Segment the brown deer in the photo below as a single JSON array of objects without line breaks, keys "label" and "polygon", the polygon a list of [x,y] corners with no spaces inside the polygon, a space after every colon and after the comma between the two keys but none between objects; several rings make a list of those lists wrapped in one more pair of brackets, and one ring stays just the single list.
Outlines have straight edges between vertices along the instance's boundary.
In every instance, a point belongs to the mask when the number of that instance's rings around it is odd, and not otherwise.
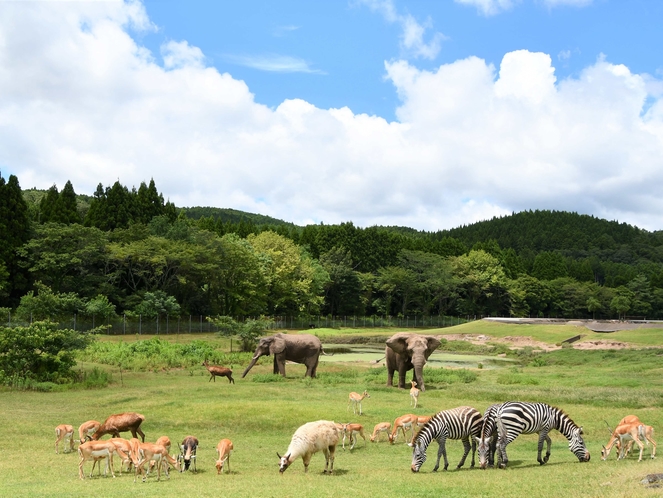
[{"label": "brown deer", "polygon": [[133,437],[137,439],[139,433],[144,443],[145,435],[140,428],[140,426],[145,419],[143,415],[133,412],[127,412],[125,413],[110,415],[91,437],[93,441],[97,441],[103,436],[110,433],[112,437],[120,437],[120,433],[123,432],[131,431]]},{"label": "brown deer", "polygon": [[79,443],[81,444],[89,440],[90,440],[91,436],[96,432],[101,424],[95,420],[90,420],[80,425],[78,430],[79,432]]},{"label": "brown deer", "polygon": [[211,365],[209,365],[206,359],[201,366],[205,366],[211,375],[211,376],[208,382],[213,379],[215,380],[216,376],[224,377],[228,378],[229,382],[234,384],[234,380],[232,376],[232,370],[226,367]]},{"label": "brown deer", "polygon": [[222,439],[218,444],[216,449],[218,457],[215,465],[217,469],[217,475],[218,475],[223,473],[224,465],[226,465],[229,473],[230,473],[229,460],[230,454],[234,447],[232,442],[228,439]]},{"label": "brown deer", "polygon": [[65,446],[64,450],[66,453],[66,444],[68,439],[70,448],[69,452],[73,452],[74,448],[73,430],[73,426],[66,424],[60,424],[55,429],[56,439],[55,444],[55,448],[56,454],[59,453],[58,446],[61,440]]}]

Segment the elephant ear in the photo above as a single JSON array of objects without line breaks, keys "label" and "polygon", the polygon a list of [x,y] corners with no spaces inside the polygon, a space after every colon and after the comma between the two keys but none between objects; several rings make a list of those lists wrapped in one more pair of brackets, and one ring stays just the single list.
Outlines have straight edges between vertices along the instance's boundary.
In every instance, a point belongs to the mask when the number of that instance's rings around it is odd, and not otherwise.
[{"label": "elephant ear", "polygon": [[440,346],[441,342],[441,341],[433,336],[426,336],[428,342],[427,353],[428,355],[432,354],[432,352]]},{"label": "elephant ear", "polygon": [[281,353],[285,350],[286,344],[286,338],[280,333],[275,335],[271,344],[270,345],[270,353],[272,355]]},{"label": "elephant ear", "polygon": [[408,334],[395,334],[386,341],[387,346],[393,350],[396,354],[402,354],[406,352],[408,344],[407,345]]}]

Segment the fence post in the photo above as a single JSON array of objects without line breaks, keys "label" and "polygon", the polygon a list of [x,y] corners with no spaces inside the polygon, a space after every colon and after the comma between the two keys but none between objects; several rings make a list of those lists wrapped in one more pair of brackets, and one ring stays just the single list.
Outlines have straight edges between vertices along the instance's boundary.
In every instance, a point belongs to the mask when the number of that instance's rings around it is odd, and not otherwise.
[{"label": "fence post", "polygon": [[139,314],[139,335],[142,335],[142,314]]},{"label": "fence post", "polygon": [[126,314],[123,314],[123,335],[127,334],[126,333]]},{"label": "fence post", "polygon": [[189,319],[189,333],[191,333],[192,317],[190,314]]},{"label": "fence post", "polygon": [[199,315],[200,325],[200,333],[202,333],[203,324],[202,323],[202,315]]}]

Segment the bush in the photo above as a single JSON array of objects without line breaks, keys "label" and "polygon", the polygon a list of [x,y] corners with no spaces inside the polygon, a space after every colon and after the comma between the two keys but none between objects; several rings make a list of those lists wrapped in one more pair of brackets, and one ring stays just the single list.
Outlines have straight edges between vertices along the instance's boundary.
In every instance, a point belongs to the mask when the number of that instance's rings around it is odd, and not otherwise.
[{"label": "bush", "polygon": [[33,323],[25,327],[0,327],[0,367],[3,379],[11,379],[11,383],[18,379],[29,379],[40,382],[48,381],[61,383],[70,381],[76,377],[72,369],[76,365],[75,355],[76,351],[85,349],[93,340],[93,336],[88,333],[82,333],[69,329],[58,329],[55,323],[47,321]]}]

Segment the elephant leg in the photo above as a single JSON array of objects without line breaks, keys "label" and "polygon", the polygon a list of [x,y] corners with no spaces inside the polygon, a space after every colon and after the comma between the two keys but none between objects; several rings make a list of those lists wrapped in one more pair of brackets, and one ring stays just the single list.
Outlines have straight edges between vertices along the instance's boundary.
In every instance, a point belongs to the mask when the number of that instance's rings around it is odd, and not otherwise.
[{"label": "elephant leg", "polygon": [[399,369],[399,383],[398,387],[402,389],[406,388],[405,387],[405,383],[406,371],[403,367],[402,369]]},{"label": "elephant leg", "polygon": [[286,359],[285,357],[276,357],[275,355],[275,373],[279,373],[281,376],[286,377],[285,365]]},{"label": "elephant leg", "polygon": [[273,363],[273,374],[279,374],[280,372],[278,365],[278,362],[276,356],[274,356]]}]

